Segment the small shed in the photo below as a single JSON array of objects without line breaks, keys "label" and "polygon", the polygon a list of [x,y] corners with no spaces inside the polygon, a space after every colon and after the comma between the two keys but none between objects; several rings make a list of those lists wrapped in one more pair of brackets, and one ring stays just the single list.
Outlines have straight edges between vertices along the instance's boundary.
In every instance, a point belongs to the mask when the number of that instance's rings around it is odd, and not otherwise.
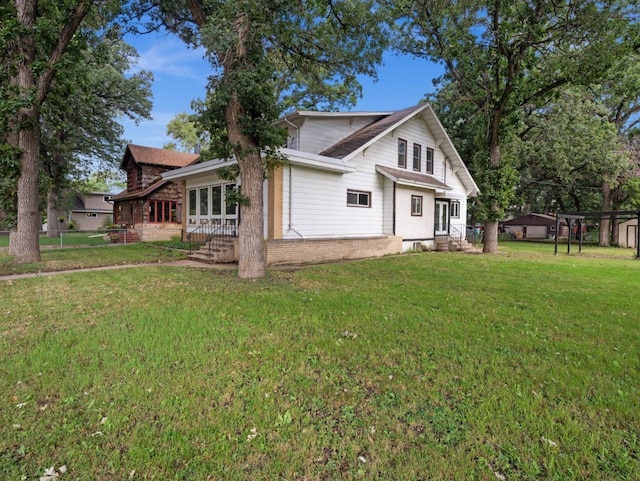
[{"label": "small shed", "polygon": [[638,218],[633,218],[618,224],[619,244],[622,247],[636,248],[638,245]]},{"label": "small shed", "polygon": [[552,238],[556,235],[563,237],[567,235],[567,226],[564,220],[560,221],[559,233],[556,232],[556,217],[551,215],[539,214],[532,213],[515,218],[501,223],[504,232],[513,234],[516,238],[531,239],[543,239]]}]

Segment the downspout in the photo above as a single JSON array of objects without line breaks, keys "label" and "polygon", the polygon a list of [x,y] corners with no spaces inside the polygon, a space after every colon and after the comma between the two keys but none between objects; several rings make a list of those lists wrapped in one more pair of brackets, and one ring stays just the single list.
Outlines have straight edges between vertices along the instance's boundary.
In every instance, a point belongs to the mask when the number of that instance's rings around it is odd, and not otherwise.
[{"label": "downspout", "polygon": [[304,236],[297,231],[293,226],[292,211],[292,167],[289,162],[289,190],[288,194],[289,198],[289,210],[288,214],[289,219],[288,224],[288,231],[292,231],[296,234],[301,238],[304,239]]},{"label": "downspout", "polygon": [[[304,239],[304,236],[297,231],[293,226],[292,207],[292,186],[293,188],[292,179],[292,166],[290,162],[288,165],[289,175],[289,179],[288,200],[289,204],[288,215],[288,230],[293,232],[299,236],[300,238]],[[296,150],[299,150],[299,129],[296,125],[292,123],[286,118],[284,118],[285,122],[291,126],[296,130]]]}]

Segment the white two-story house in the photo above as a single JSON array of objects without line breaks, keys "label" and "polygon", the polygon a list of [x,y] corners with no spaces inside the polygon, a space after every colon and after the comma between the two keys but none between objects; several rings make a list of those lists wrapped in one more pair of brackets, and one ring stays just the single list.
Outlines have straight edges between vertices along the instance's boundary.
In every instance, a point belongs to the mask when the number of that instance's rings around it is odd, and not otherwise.
[{"label": "white two-story house", "polygon": [[[299,111],[281,118],[277,123],[288,131],[287,147],[280,150],[288,161],[269,172],[264,184],[265,251],[268,264],[298,263],[378,256],[419,248],[435,248],[437,242],[464,236],[468,198],[478,195],[478,187],[429,104],[422,104],[394,112],[331,112]],[[239,181],[231,183],[220,178],[216,171],[235,162],[214,160],[163,173],[163,179],[183,182],[186,202],[183,229],[185,235],[215,230],[227,236],[235,236],[239,222],[237,205],[225,203],[225,193],[236,187]]]}]

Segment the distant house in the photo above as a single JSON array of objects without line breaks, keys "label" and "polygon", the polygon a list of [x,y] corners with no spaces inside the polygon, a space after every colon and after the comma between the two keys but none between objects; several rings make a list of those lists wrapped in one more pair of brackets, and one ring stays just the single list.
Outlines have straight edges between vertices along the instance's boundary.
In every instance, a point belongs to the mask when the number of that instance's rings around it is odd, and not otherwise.
[{"label": "distant house", "polygon": [[113,211],[112,194],[103,192],[91,192],[93,193],[79,194],[75,195],[73,201],[73,206],[67,216],[67,221],[75,223],[75,228],[79,230],[97,230],[103,227],[112,217]]},{"label": "distant house", "polygon": [[[269,265],[371,257],[415,249],[457,248],[454,241],[464,239],[468,198],[478,195],[478,188],[443,127],[428,103],[397,111],[385,112],[333,112],[299,111],[286,116],[277,123],[288,131],[287,147],[279,151],[287,160],[269,173],[264,185],[264,233],[266,258]],[[238,207],[225,201],[228,191],[239,187],[240,178],[231,183],[218,174],[219,169],[235,164],[236,160],[214,160],[163,173],[164,180],[185,182],[186,204],[182,227],[185,234],[197,235],[206,232],[205,239],[214,236],[235,237],[240,220]],[[232,243],[227,259],[237,259],[237,248]]]},{"label": "distant house", "polygon": [[180,236],[182,229],[182,207],[183,201],[181,184],[161,178],[163,173],[191,165],[199,160],[199,155],[129,144],[126,148],[120,168],[127,172],[127,189],[112,198],[114,223],[133,231],[140,240],[168,240],[175,236]]},{"label": "distant house", "polygon": [[506,233],[511,233],[515,238],[530,239],[542,239],[553,238],[556,234],[560,237],[566,237],[568,232],[567,225],[564,220],[560,220],[560,233],[556,232],[556,216],[541,214],[528,214],[506,221],[502,222],[501,225]]},{"label": "distant house", "polygon": [[638,220],[639,219],[635,218],[619,223],[618,226],[619,237],[618,242],[621,247],[625,247],[636,248],[638,240]]}]

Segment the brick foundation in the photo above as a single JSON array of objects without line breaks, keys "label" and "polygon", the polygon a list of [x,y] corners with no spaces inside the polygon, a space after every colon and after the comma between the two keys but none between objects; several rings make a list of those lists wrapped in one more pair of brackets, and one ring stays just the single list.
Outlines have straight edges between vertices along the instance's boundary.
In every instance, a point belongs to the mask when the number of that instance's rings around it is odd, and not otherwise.
[{"label": "brick foundation", "polygon": [[136,224],[135,230],[140,240],[144,242],[159,241],[167,241],[173,238],[181,238],[182,230],[182,223],[164,223],[162,224]]},{"label": "brick foundation", "polygon": [[265,241],[265,252],[267,265],[307,264],[343,260],[369,258],[402,252],[402,237],[386,236],[384,237],[350,238],[322,239],[280,240]]}]

